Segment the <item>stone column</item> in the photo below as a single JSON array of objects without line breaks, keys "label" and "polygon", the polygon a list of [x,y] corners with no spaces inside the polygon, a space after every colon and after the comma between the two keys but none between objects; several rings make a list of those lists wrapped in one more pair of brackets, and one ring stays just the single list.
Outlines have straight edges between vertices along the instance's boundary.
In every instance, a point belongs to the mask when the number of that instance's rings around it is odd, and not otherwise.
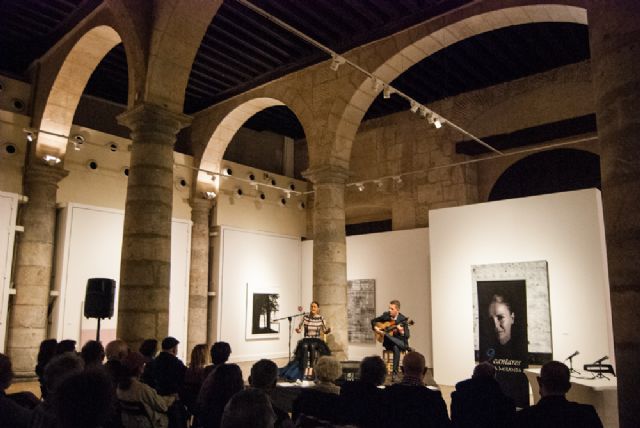
[{"label": "stone column", "polygon": [[196,344],[207,344],[207,316],[208,308],[209,254],[210,239],[209,234],[209,215],[214,201],[203,199],[195,199],[192,203],[192,223],[190,275],[189,298],[188,331],[187,350],[191,351]]},{"label": "stone column", "polygon": [[640,371],[637,366],[640,361],[640,314],[637,309],[640,304],[640,188],[640,2],[633,0],[593,0],[588,2],[588,15],[592,69],[598,133],[601,149],[602,195],[606,237],[616,365],[617,369],[619,420],[621,428],[640,426]]},{"label": "stone column", "polygon": [[47,313],[51,283],[56,221],[56,194],[59,181],[67,175],[68,171],[55,167],[38,164],[32,164],[26,168],[24,179],[24,193],[29,198],[27,203],[21,207],[20,223],[24,228],[24,232],[17,235],[18,239],[15,273],[15,284],[16,294],[12,300],[8,339],[8,354],[12,361],[14,371],[18,377],[34,376],[40,342],[47,337]]},{"label": "stone column", "polygon": [[[345,359],[348,353],[347,310],[346,247],[345,228],[345,183],[348,177],[348,171],[342,167],[330,166],[306,171],[305,176],[313,182],[315,192],[313,230],[313,298],[320,304],[321,312],[332,328],[332,333],[329,337],[329,346],[339,359]],[[302,302],[305,307],[310,302]]]},{"label": "stone column", "polygon": [[156,105],[142,104],[118,116],[118,122],[131,128],[132,145],[125,211],[121,264],[117,335],[136,349],[144,338],[164,338],[168,333],[171,242],[171,222],[173,195],[173,147],[177,132],[191,120],[188,116],[174,113]]}]

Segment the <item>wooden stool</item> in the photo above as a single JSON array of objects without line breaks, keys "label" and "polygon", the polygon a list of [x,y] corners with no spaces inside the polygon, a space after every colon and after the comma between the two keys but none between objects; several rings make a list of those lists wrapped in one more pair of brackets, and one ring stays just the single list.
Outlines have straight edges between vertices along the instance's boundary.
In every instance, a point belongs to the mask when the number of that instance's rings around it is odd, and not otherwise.
[{"label": "wooden stool", "polygon": [[[388,374],[392,374],[393,368],[393,351],[384,349],[383,350],[382,358],[386,366]],[[401,351],[400,353],[400,357],[399,368],[402,367],[403,363],[404,356],[406,355],[406,351]]]}]

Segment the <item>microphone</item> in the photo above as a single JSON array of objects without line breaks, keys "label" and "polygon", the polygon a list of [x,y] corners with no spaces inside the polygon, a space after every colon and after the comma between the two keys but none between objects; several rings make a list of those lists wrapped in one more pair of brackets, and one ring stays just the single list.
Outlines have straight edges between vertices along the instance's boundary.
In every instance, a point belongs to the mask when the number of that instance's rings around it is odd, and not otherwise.
[{"label": "microphone", "polygon": [[565,359],[565,361],[569,360],[578,355],[579,355],[579,351],[576,350],[576,351]]},{"label": "microphone", "polygon": [[605,356],[595,361],[593,364],[601,364],[603,361],[608,359],[608,356]]}]

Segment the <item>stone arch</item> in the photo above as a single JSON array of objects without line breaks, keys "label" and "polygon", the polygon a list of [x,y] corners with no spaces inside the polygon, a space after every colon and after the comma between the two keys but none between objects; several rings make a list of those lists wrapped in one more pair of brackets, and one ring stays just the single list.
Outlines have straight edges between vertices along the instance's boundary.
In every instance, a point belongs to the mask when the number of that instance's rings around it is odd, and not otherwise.
[{"label": "stone arch", "polygon": [[576,190],[595,187],[601,189],[600,159],[598,155],[588,151],[568,148],[543,151],[530,155],[516,162],[504,171],[494,184],[490,192],[489,201],[531,196],[543,194]]},{"label": "stone arch", "polygon": [[[311,125],[312,114],[308,107],[302,102],[295,91],[288,90],[273,96],[258,96],[242,101],[238,100],[231,105],[222,113],[220,119],[212,121],[213,129],[207,132],[208,138],[199,163],[199,169],[216,172],[220,171],[220,166],[227,147],[236,133],[248,119],[257,113],[267,108],[275,106],[287,106],[292,110],[301,123],[306,136]],[[207,173],[199,171],[197,175],[197,190],[213,190],[217,188],[217,180],[214,184]]]},{"label": "stone arch", "polygon": [[[386,82],[391,82],[412,66],[430,55],[455,43],[482,33],[514,25],[548,22],[559,22],[587,24],[587,14],[582,2],[564,0],[565,4],[540,4],[536,1],[526,0],[513,0],[509,2],[494,0],[479,3],[417,26],[364,48],[380,52],[382,55],[359,55],[358,49],[349,53],[347,57],[373,57],[373,62],[365,66],[373,75]],[[322,154],[324,162],[341,165],[349,165],[351,146],[364,115],[382,89],[375,90],[372,80],[362,74],[359,79],[355,79],[350,75],[352,81],[357,82],[351,96],[348,100],[338,97],[331,107],[329,128],[335,131],[325,136],[333,140],[326,142],[328,150]],[[390,50],[391,55],[383,55]]]},{"label": "stone arch", "polygon": [[68,140],[66,136],[71,128],[74,115],[81,96],[91,75],[100,62],[111,49],[122,41],[119,35],[112,27],[105,25],[99,25],[87,31],[75,44],[66,56],[49,92],[40,123],[40,130],[44,131],[39,134],[36,147],[36,156],[40,157],[45,154],[61,157],[65,154]]}]

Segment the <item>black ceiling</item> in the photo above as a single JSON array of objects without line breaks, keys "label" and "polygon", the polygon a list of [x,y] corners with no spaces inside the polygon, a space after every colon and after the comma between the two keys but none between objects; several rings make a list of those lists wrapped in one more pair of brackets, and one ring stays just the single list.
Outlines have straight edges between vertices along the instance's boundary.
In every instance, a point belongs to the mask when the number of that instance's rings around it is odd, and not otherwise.
[{"label": "black ceiling", "polygon": [[[423,60],[397,78],[391,84],[422,103],[426,103],[472,90],[490,86],[589,58],[588,33],[585,25],[557,23],[546,23],[514,26],[482,34],[455,44]],[[186,92],[185,113],[193,113],[232,96],[298,69],[328,59],[324,53],[233,0],[227,0],[222,5],[210,25],[195,59]],[[297,0],[250,0],[256,5],[339,53],[391,34],[432,17],[471,2],[466,0],[317,0],[308,3]],[[100,0],[0,0],[0,72],[24,79],[28,65],[44,53],[71,28],[99,4]],[[89,81],[84,93],[125,105],[127,92],[127,65],[122,45],[118,45],[105,57]],[[269,130],[296,138],[304,136],[300,125],[291,111],[285,107],[273,107],[257,114],[245,124],[255,130]],[[365,120],[408,109],[408,103],[396,96],[384,101],[380,95],[365,115]]]}]

